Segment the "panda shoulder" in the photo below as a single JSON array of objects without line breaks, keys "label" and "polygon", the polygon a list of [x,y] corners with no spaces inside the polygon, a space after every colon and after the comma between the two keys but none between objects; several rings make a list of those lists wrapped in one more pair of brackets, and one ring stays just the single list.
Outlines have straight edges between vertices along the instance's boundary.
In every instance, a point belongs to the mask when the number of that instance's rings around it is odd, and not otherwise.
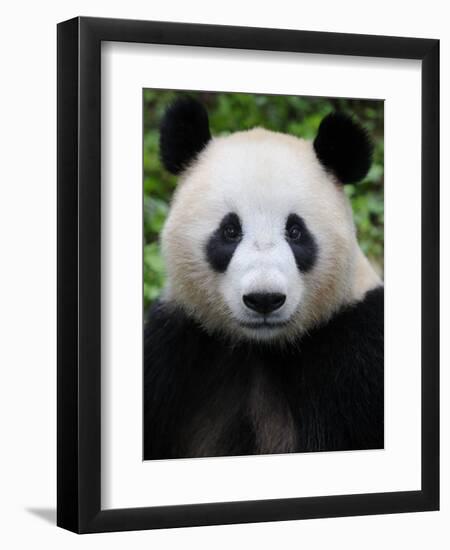
[{"label": "panda shoulder", "polygon": [[333,358],[333,363],[341,363],[347,365],[360,363],[383,364],[384,333],[384,287],[381,285],[369,291],[358,301],[344,307],[338,312],[324,325],[311,332],[306,341],[309,351],[312,350],[320,355],[324,354]]},{"label": "panda shoulder", "polygon": [[384,350],[384,287],[381,285],[369,291],[358,301],[346,307],[333,318],[328,328],[328,333],[332,332],[332,338],[336,346],[341,350],[345,350],[346,361],[350,360],[349,353],[355,362],[361,361],[382,366]]},{"label": "panda shoulder", "polygon": [[383,339],[384,329],[384,287],[380,285],[370,290],[358,301],[346,307],[338,313],[332,321],[333,329],[338,332],[347,334],[350,338],[363,341],[366,336],[372,341],[378,338]]},{"label": "panda shoulder", "polygon": [[349,322],[361,326],[374,328],[379,326],[381,322],[381,328],[383,328],[384,310],[384,285],[380,285],[367,291],[361,299],[345,310],[344,318]]},{"label": "panda shoulder", "polygon": [[161,300],[157,300],[152,305],[148,311],[146,316],[144,328],[144,344],[146,353],[154,357],[166,352],[169,349],[176,350],[184,347],[187,342],[192,342],[200,337],[199,328],[193,320],[179,307],[172,303]]}]

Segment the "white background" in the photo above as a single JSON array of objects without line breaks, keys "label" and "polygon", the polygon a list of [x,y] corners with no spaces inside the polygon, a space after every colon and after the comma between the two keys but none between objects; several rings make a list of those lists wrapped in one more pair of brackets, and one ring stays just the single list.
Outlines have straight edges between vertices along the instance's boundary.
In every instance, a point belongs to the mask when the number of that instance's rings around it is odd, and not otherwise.
[{"label": "white background", "polygon": [[[421,192],[420,134],[421,83],[420,62],[279,53],[234,51],[214,49],[107,43],[102,50],[102,305],[102,508],[115,508],[144,506],[410,490],[420,490],[420,377],[420,294]],[[174,88],[295,94],[383,98],[385,119],[385,290],[386,294],[385,383],[385,449],[353,452],[210,458],[185,460],[142,461],[142,189],[142,87]],[[405,255],[408,259],[409,275],[405,278]],[[405,210],[405,197],[409,194],[408,206]]]},{"label": "white background", "polygon": [[[450,97],[450,41],[445,3],[433,0],[427,2],[378,0],[373,6],[357,1],[302,3],[279,0],[266,6],[261,3],[228,0],[223,7],[211,2],[167,0],[163,2],[68,0],[64,2],[17,2],[2,11],[1,49],[2,71],[0,131],[2,139],[2,161],[0,165],[0,230],[2,261],[0,289],[1,335],[0,432],[1,436],[0,493],[0,541],[7,548],[20,548],[30,544],[52,548],[99,547],[118,548],[128,544],[138,548],[227,548],[304,546],[308,548],[391,548],[399,545],[409,548],[447,548],[449,543],[450,501],[448,467],[450,456],[449,403],[448,397],[450,348],[449,339],[449,300],[448,285],[442,288],[442,395],[442,512],[203,528],[77,537],[54,527],[56,446],[55,435],[56,340],[55,261],[56,240],[55,191],[56,161],[56,22],[79,14],[87,15],[199,22],[441,38],[441,98]],[[442,196],[442,281],[450,278],[449,219],[448,215],[450,170],[448,152],[450,145],[449,106],[442,103]]]}]

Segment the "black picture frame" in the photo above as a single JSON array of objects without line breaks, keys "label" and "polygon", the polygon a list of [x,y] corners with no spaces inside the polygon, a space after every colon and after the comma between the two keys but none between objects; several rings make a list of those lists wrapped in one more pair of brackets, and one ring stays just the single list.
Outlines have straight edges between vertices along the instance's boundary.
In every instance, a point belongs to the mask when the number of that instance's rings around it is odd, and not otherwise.
[{"label": "black picture frame", "polygon": [[[439,506],[439,40],[209,25],[78,17],[58,24],[58,108],[57,140],[58,144],[58,277],[57,474],[57,525],[75,532],[82,533],[270,521],[437,510]],[[422,142],[422,269],[421,446],[421,490],[412,491],[200,504],[101,510],[101,427],[100,404],[101,380],[100,358],[101,318],[101,242],[100,221],[101,203],[100,168],[101,164],[100,131],[101,120],[100,55],[102,41],[145,43],[279,51],[422,60],[422,107],[421,120]]]}]

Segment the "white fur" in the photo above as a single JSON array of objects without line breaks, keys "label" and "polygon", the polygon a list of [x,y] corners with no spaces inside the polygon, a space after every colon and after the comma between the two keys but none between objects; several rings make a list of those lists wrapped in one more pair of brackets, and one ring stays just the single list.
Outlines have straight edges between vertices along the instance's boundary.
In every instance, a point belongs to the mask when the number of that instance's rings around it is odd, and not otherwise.
[{"label": "white fur", "polygon": [[[292,338],[329,318],[342,305],[360,299],[368,289],[381,283],[357,244],[350,205],[342,187],[325,171],[316,158],[311,142],[257,128],[225,137],[214,138],[180,180],[162,236],[162,247],[168,274],[164,298],[175,302],[196,318],[209,330],[222,330],[234,335],[259,339]],[[235,211],[242,223],[243,237],[225,273],[214,273],[207,261],[204,246],[224,216]],[[300,273],[285,237],[285,222],[291,212],[303,217],[318,246],[318,258],[312,270],[304,274]],[[244,305],[242,298],[244,294],[255,291],[284,293],[287,297],[285,304],[273,314],[273,320],[289,322],[285,327],[273,329],[244,329],[239,323],[255,320],[255,314]]]}]

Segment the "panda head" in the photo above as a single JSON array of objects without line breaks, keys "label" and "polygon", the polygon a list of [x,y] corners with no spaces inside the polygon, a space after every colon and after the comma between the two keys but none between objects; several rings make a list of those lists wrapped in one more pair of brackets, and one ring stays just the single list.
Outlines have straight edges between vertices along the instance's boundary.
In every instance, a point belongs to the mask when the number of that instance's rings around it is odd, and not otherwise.
[{"label": "panda head", "polygon": [[201,104],[189,97],[176,101],[167,111],[161,125],[160,150],[162,162],[169,171],[181,175],[161,238],[162,249],[167,271],[167,284],[163,298],[182,308],[208,331],[220,331],[237,338],[276,341],[292,340],[316,325],[324,322],[343,305],[360,298],[362,287],[373,286],[376,278],[358,247],[350,205],[342,184],[358,181],[366,175],[371,163],[372,146],[365,131],[348,116],[335,113],[324,118],[313,142],[259,128],[235,133],[225,137],[211,137],[207,113]]}]

